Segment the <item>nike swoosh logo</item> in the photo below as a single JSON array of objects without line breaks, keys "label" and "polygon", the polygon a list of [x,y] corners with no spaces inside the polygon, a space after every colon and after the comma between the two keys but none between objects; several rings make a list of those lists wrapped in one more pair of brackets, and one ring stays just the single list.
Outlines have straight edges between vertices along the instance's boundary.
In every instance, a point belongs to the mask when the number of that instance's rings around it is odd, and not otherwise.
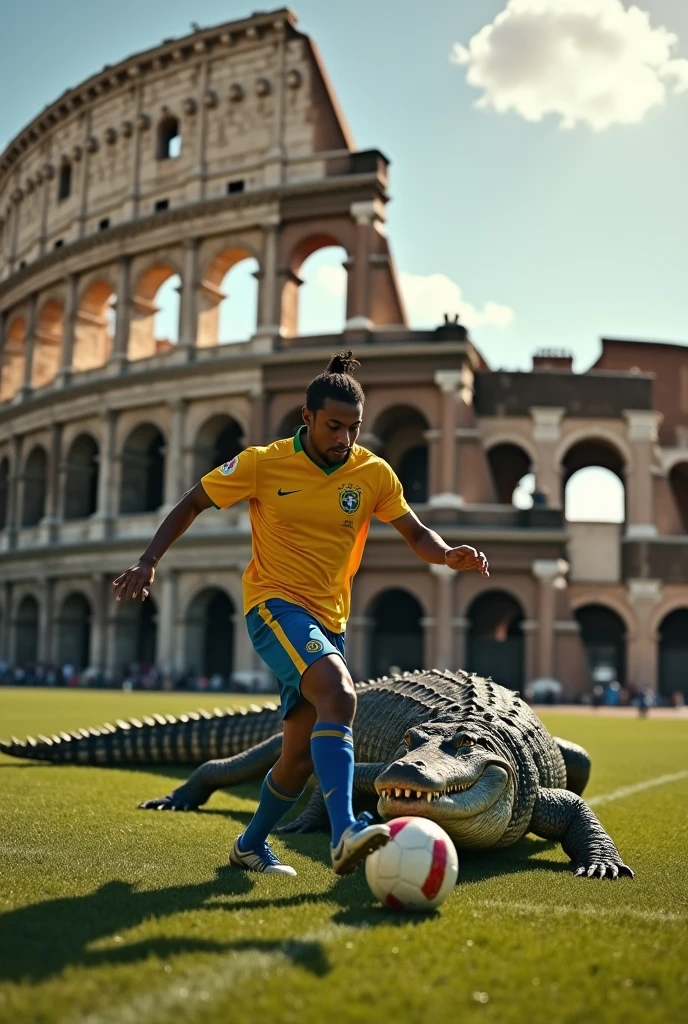
[{"label": "nike swoosh logo", "polygon": [[296,493],[300,493],[300,489],[298,490],[284,491],[280,488],[277,493],[280,496],[284,496]]},{"label": "nike swoosh logo", "polygon": [[329,793],[324,794],[324,798],[325,800],[329,798],[336,789],[337,788],[336,785],[333,789],[328,792]]}]

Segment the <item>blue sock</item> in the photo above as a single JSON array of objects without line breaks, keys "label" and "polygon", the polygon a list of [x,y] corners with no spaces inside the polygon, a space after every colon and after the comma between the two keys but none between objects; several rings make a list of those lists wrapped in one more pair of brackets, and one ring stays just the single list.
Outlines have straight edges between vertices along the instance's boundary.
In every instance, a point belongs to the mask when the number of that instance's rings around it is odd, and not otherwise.
[{"label": "blue sock", "polygon": [[344,830],[355,822],[352,806],[352,798],[354,767],[354,753],[352,731],[348,726],[317,721],[311,736],[311,752],[317,778],[321,788],[330,819],[332,830],[332,845],[336,846]]},{"label": "blue sock", "polygon": [[276,784],[272,778],[271,772],[267,773],[262,786],[259,805],[249,824],[238,840],[239,848],[242,852],[254,850],[265,842],[269,834],[298,800],[301,794],[288,793]]}]

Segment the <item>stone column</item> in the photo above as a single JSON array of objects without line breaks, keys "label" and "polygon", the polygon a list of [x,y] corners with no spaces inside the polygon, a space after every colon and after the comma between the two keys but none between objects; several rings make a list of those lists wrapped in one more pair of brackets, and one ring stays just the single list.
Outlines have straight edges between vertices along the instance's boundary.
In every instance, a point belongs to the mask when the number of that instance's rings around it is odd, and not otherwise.
[{"label": "stone column", "polygon": [[280,316],[277,271],[280,220],[279,213],[262,221],[263,235],[263,250],[260,270],[254,274],[259,283],[258,296],[258,319],[254,341],[254,347],[258,347],[262,350],[271,348],[274,337],[280,334]]},{"label": "stone column", "polygon": [[433,659],[436,646],[434,637],[437,623],[435,616],[425,616],[420,619],[420,625],[423,630],[423,665],[428,665]]},{"label": "stone column", "polygon": [[348,620],[346,639],[346,651],[347,659],[354,681],[367,679],[370,670],[369,659],[369,647],[370,631],[374,625],[374,619],[366,616],[353,616]]},{"label": "stone column", "polygon": [[467,656],[467,635],[470,623],[468,618],[462,616],[453,618],[452,623],[454,634],[454,654],[455,664],[451,666],[452,670],[463,669],[470,672],[472,667],[466,664]]},{"label": "stone column", "polygon": [[244,441],[246,445],[262,445],[268,440],[266,437],[267,427],[266,418],[266,401],[264,392],[261,385],[257,385],[250,392],[251,408],[250,437]]},{"label": "stone column", "polygon": [[106,605],[106,633],[105,656],[105,671],[110,680],[114,680],[121,669],[121,665],[118,658],[117,645],[117,615],[119,606],[114,598],[110,598]]},{"label": "stone column", "polygon": [[23,437],[16,435],[11,435],[10,458],[11,464],[8,499],[7,518],[8,549],[16,548],[20,516],[19,499],[20,482],[22,477]]},{"label": "stone column", "polygon": [[524,640],[524,679],[526,683],[539,677],[539,673],[537,670],[538,658],[537,641],[539,630],[539,625],[537,621],[533,620],[524,620],[521,624],[521,630]]},{"label": "stone column", "polygon": [[627,437],[632,446],[634,463],[632,470],[627,469],[626,478],[626,537],[638,539],[655,537],[658,529],[654,523],[653,500],[653,492],[654,482],[652,472],[654,457],[653,450],[658,441],[658,427],[663,415],[655,411],[646,411],[624,410],[624,416],[627,422]]},{"label": "stone column", "polygon": [[61,363],[56,382],[58,387],[64,387],[69,384],[72,374],[72,363],[78,305],[78,274],[71,273],[67,275],[67,293],[63,321],[63,332],[61,358]]},{"label": "stone column", "polygon": [[38,640],[37,661],[45,663],[53,658],[54,614],[54,598],[55,580],[50,578],[43,578],[39,584],[41,595],[39,606]]},{"label": "stone column", "polygon": [[51,426],[51,436],[49,462],[47,472],[46,491],[45,514],[41,524],[45,529],[45,541],[50,544],[55,542],[58,524],[62,517],[59,505],[60,487],[60,475],[62,460],[62,446],[63,424],[54,422]]},{"label": "stone column", "polygon": [[12,204],[10,208],[11,224],[10,264],[10,271],[13,272],[16,268],[20,212],[20,204],[23,194],[22,189],[16,188],[11,195]]},{"label": "stone column", "polygon": [[[200,66],[198,75],[199,91],[196,160],[196,172],[198,177],[197,190],[197,197],[200,202],[206,198],[206,184],[207,168],[206,155],[208,112],[208,101],[214,102],[209,95],[208,89],[209,83],[209,66],[207,58]],[[199,45],[205,49],[205,43],[199,40]]]},{"label": "stone column", "polygon": [[12,598],[12,584],[8,581],[3,582],[3,613],[0,622],[0,661],[5,661],[11,664],[10,653],[10,625],[13,617]]},{"label": "stone column", "polygon": [[532,419],[532,438],[537,450],[537,463],[531,467],[536,479],[536,487],[546,495],[548,505],[553,508],[562,508],[561,468],[555,458],[555,448],[561,436],[561,424],[566,411],[563,407],[532,407],[530,411]]},{"label": "stone column", "polygon": [[94,517],[100,524],[100,529],[96,531],[102,539],[111,536],[114,517],[118,508],[118,495],[113,493],[114,487],[115,435],[118,414],[115,410],[105,409],[102,414],[101,421],[101,440],[98,458],[98,478],[97,511]]},{"label": "stone column", "polygon": [[109,589],[112,581],[109,574],[94,573],[92,577],[93,593],[93,612],[91,626],[91,635],[89,657],[89,666],[104,671],[106,666],[107,646],[107,622]]},{"label": "stone column", "polygon": [[435,645],[433,661],[433,667],[440,669],[453,669],[454,647],[452,627],[455,584],[457,572],[444,564],[430,564],[428,568],[437,581],[435,604],[436,618]]},{"label": "stone column", "polygon": [[183,458],[186,414],[188,403],[185,399],[177,399],[169,404],[170,423],[169,440],[166,450],[165,467],[165,499],[163,508],[159,511],[165,515],[178,503],[183,493],[184,456]]},{"label": "stone column", "polygon": [[277,40],[276,69],[272,79],[274,115],[273,117],[271,147],[265,157],[264,171],[266,185],[281,185],[284,179],[284,166],[286,158],[284,143],[286,55],[286,29],[285,22],[277,19],[273,24],[273,29]]},{"label": "stone column", "polygon": [[[86,231],[88,211],[88,195],[90,162],[91,152],[94,151],[91,142],[91,125],[92,115],[91,108],[86,108],[84,115],[83,161],[81,167],[81,178],[79,222],[79,238],[85,237]],[[97,143],[94,139],[94,145],[97,150]]]},{"label": "stone column", "polygon": [[119,258],[118,267],[118,277],[116,303],[116,319],[115,334],[112,351],[109,362],[110,373],[119,374],[127,360],[131,309],[131,283],[130,279],[131,265],[131,256],[124,255]]},{"label": "stone column", "polygon": [[[143,111],[142,107],[143,87],[142,83],[138,83],[135,87],[136,91],[136,111],[133,122],[127,126],[127,131],[131,131],[132,147],[131,185],[127,204],[129,219],[133,220],[137,218],[140,192],[140,162],[143,118]],[[130,68],[130,72],[139,70],[136,68]]]},{"label": "stone column", "polygon": [[33,358],[35,345],[35,338],[37,322],[37,306],[38,294],[32,293],[28,301],[28,311],[26,327],[24,374],[22,387],[18,392],[16,398],[22,401],[32,393]]},{"label": "stone column", "polygon": [[372,247],[372,233],[381,211],[378,201],[370,200],[353,203],[350,208],[351,216],[355,219],[357,227],[353,267],[349,270],[350,276],[348,295],[346,329],[368,329],[371,325],[370,312],[371,300],[370,289],[371,285],[370,258]]},{"label": "stone column", "polygon": [[533,562],[532,568],[533,574],[539,581],[538,614],[539,630],[537,664],[538,678],[553,678],[554,668],[554,633],[555,611],[555,588],[565,586],[564,573],[569,569],[567,564],[563,559],[537,560]]},{"label": "stone column", "polygon": [[655,609],[662,599],[663,593],[662,581],[657,579],[628,579],[627,584],[628,600],[635,612],[637,627],[627,640],[627,682],[632,686],[648,689],[656,693],[658,686],[658,663],[657,638],[651,626],[651,622]]},{"label": "stone column", "polygon": [[197,324],[198,314],[198,250],[201,241],[197,238],[186,238],[184,242],[184,262],[183,275],[180,293],[180,300],[178,342],[178,349],[185,349],[190,351],[196,347]]},{"label": "stone column", "polygon": [[435,372],[435,382],[441,391],[441,421],[440,436],[438,440],[439,447],[438,472],[438,491],[429,495],[429,506],[439,508],[458,508],[463,505],[463,501],[456,488],[457,441],[456,434],[458,391],[462,381],[462,370],[441,370]]},{"label": "stone column", "polygon": [[165,676],[174,672],[176,659],[175,642],[177,630],[178,582],[179,574],[178,570],[161,568],[156,574],[155,583],[159,597],[159,609],[157,651],[156,661]]}]

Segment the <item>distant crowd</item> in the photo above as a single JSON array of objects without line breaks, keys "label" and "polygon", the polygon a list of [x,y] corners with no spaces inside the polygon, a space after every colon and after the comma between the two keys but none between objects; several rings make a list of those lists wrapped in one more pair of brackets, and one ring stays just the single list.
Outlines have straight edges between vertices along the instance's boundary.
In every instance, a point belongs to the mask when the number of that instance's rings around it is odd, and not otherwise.
[{"label": "distant crowd", "polygon": [[232,679],[219,673],[207,675],[190,670],[182,673],[169,673],[150,663],[134,663],[115,674],[97,668],[77,669],[74,665],[30,664],[10,666],[7,662],[0,661],[0,685],[13,686],[106,689],[144,690],[232,692],[239,693],[256,692],[260,687]]}]

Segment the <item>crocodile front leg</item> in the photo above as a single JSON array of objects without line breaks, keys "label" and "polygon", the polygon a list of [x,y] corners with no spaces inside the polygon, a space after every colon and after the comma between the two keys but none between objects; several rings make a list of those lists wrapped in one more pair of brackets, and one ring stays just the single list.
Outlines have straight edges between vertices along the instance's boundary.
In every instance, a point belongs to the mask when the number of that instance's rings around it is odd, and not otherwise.
[{"label": "crocodile front leg", "polygon": [[282,748],[282,734],[280,733],[245,751],[226,759],[210,760],[199,766],[184,784],[165,797],[150,799],[138,805],[142,809],[184,811],[194,810],[206,802],[215,790],[262,778],[278,759]]},{"label": "crocodile front leg", "polygon": [[624,864],[615,845],[595,815],[580,797],[567,790],[557,789],[540,789],[537,795],[530,824],[529,831],[542,838],[558,840],[573,862],[575,876],[583,876],[615,879],[620,875],[626,874],[633,878],[634,874],[631,868]]}]

